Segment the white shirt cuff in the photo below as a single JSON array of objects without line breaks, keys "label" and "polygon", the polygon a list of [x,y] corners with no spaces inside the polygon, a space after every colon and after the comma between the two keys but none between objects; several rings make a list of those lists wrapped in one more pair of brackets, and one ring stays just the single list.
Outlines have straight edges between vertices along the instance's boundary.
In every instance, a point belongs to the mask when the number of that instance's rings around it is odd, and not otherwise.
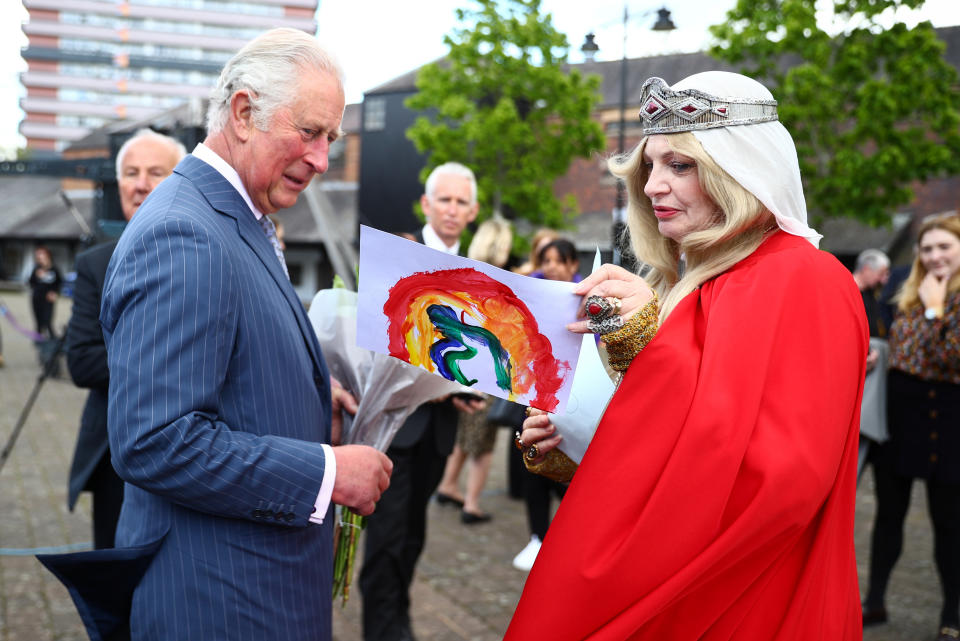
[{"label": "white shirt cuff", "polygon": [[315,503],[314,510],[309,519],[311,523],[322,524],[331,500],[336,474],[336,461],[333,449],[330,445],[321,444],[325,457],[325,465],[324,474],[320,489]]}]

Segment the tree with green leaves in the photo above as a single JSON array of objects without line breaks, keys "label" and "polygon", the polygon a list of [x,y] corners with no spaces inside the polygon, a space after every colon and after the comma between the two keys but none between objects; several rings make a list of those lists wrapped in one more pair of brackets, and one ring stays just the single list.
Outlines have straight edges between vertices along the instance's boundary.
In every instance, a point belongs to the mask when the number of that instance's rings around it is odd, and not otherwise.
[{"label": "tree with green leaves", "polygon": [[599,97],[599,78],[564,68],[569,46],[566,37],[553,27],[551,16],[540,11],[540,0],[476,0],[476,10],[458,9],[455,14],[463,26],[444,38],[450,52],[442,61],[422,67],[416,81],[418,92],[407,100],[408,107],[426,112],[406,132],[421,153],[427,154],[427,165],[420,176],[424,180],[433,168],[447,161],[459,161],[471,167],[477,176],[481,208],[478,221],[497,213],[509,219],[523,218],[534,224],[561,228],[577,209],[572,194],[560,202],[553,193],[554,180],[566,173],[573,157],[586,157],[605,146],[602,127],[590,118]]},{"label": "tree with green leaves", "polygon": [[881,15],[899,7],[919,8],[924,0],[833,0],[833,22],[828,33],[818,23],[814,0],[739,0],[725,22],[710,29],[717,41],[710,54],[741,67],[743,72],[765,82],[779,102],[779,116],[796,142],[808,205],[812,218],[849,216],[874,225],[889,223],[893,211],[913,201],[912,182],[960,173],[960,90],[957,72],[944,58],[945,47],[928,21],[909,29],[901,22],[888,27],[881,26]]}]

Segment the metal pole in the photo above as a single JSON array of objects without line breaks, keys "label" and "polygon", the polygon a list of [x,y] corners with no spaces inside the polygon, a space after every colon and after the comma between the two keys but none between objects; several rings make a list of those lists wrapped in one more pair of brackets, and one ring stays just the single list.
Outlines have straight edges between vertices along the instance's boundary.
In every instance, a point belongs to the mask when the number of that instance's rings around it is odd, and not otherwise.
[{"label": "metal pole", "polygon": [[[623,43],[622,56],[620,70],[620,117],[618,135],[618,154],[623,154],[625,151],[625,132],[627,89],[627,37],[628,9],[625,2],[623,13]],[[623,181],[617,180],[617,189],[616,206],[618,210],[625,206],[625,191]]]},{"label": "metal pole", "polygon": [[[623,41],[622,56],[620,68],[620,114],[618,134],[618,154],[623,154],[625,150],[625,139],[627,87],[627,25],[629,17],[627,5],[625,1],[623,13]],[[616,182],[616,192],[615,205],[613,213],[613,222],[611,230],[612,262],[616,265],[622,265],[622,254],[620,246],[624,224],[626,200],[625,186],[623,181],[619,179]]]}]

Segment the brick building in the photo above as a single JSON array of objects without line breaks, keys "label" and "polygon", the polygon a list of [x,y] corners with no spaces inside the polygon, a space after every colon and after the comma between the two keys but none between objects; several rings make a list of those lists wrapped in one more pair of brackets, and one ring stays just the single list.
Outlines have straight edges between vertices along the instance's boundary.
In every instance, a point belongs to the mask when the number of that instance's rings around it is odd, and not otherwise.
[{"label": "brick building", "polygon": [[19,129],[35,156],[60,152],[95,129],[117,120],[144,120],[183,103],[206,98],[224,63],[245,43],[269,27],[291,27],[315,34],[318,0],[22,0],[30,18],[22,27],[29,41],[22,53],[28,69],[20,75],[27,94],[20,102],[25,115]]}]

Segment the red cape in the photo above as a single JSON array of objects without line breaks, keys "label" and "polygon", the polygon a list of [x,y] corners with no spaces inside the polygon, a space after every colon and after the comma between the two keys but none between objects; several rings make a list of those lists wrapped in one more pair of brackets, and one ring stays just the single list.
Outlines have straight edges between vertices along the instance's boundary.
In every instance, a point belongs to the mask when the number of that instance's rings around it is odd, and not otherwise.
[{"label": "red cape", "polygon": [[853,534],[860,400],[869,340],[862,299],[849,272],[830,255],[815,249],[808,241],[780,232],[767,239],[753,254],[683,299],[628,370],[606,413],[549,530],[505,638],[510,641],[589,639],[593,640],[712,641],[860,640],[862,631]]}]

